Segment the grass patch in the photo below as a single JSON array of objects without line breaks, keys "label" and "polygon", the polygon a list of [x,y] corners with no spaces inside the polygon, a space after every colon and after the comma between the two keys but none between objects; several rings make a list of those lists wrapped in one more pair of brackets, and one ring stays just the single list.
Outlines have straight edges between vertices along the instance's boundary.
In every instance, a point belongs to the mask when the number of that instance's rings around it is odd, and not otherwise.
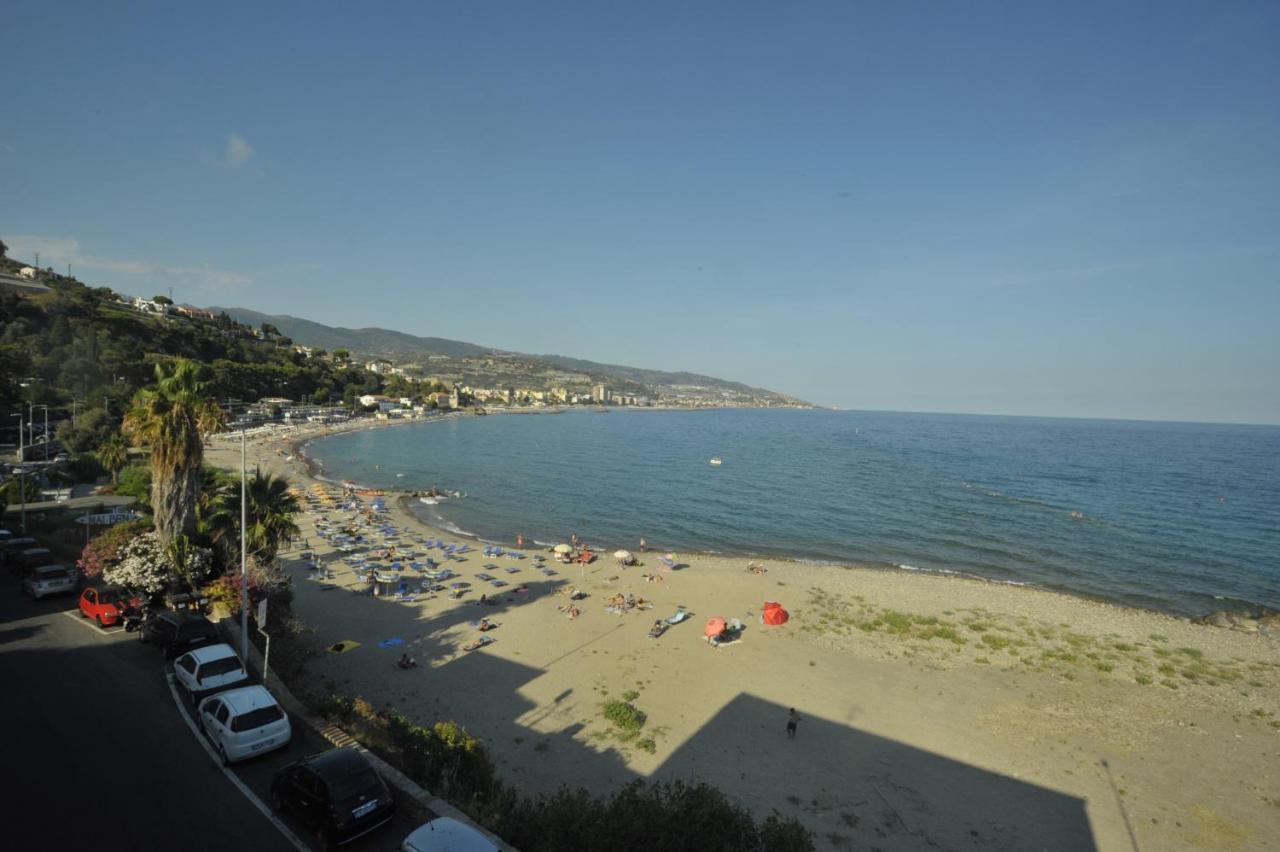
[{"label": "grass patch", "polygon": [[990,634],[982,634],[981,641],[987,646],[995,650],[1005,650],[1013,643],[1007,638]]},{"label": "grass patch", "polygon": [[631,702],[639,697],[639,692],[632,690],[628,690],[622,694],[622,700],[626,702]]},{"label": "grass patch", "polygon": [[1149,685],[1154,681],[1150,674],[1143,672],[1137,672],[1134,677],[1136,682],[1142,685]]},{"label": "grass patch", "polygon": [[636,744],[637,748],[650,754],[654,754],[656,751],[656,744],[654,740],[650,738],[637,740]]},{"label": "grass patch", "polygon": [[616,727],[625,732],[631,734],[638,733],[643,727],[647,719],[646,715],[628,702],[615,700],[604,703],[603,708],[603,716]]},{"label": "grass patch", "polygon": [[980,657],[976,657],[974,662],[978,664],[990,664],[989,658],[984,656]]},{"label": "grass patch", "polygon": [[1164,643],[1169,641],[1168,637],[1164,635],[1156,633],[1151,633],[1148,638],[1152,640],[1152,641]]},{"label": "grass patch", "polygon": [[931,640],[936,638],[952,642],[958,646],[966,644],[967,640],[962,637],[950,626],[935,626],[923,631],[920,635],[922,639]]},{"label": "grass patch", "polygon": [[1107,661],[1099,661],[1094,663],[1094,667],[1099,671],[1106,673],[1112,672],[1115,668],[1114,663]]},{"label": "grass patch", "polygon": [[1173,690],[1179,689],[1179,685],[1175,682],[1169,679],[1161,680],[1161,685]]},{"label": "grass patch", "polygon": [[1188,647],[1179,647],[1177,652],[1197,660],[1201,659],[1203,656],[1203,652],[1199,649]]}]

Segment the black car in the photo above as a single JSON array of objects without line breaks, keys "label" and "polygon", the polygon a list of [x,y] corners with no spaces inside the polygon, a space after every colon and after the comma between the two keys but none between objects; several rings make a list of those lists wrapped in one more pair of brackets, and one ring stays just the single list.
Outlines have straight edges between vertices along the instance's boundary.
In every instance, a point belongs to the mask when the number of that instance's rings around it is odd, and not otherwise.
[{"label": "black car", "polygon": [[170,659],[193,649],[222,641],[213,624],[199,613],[164,611],[156,614],[143,622],[140,635],[143,642],[155,644],[160,647],[166,659]]},{"label": "black car", "polygon": [[389,789],[362,753],[346,747],[306,757],[276,772],[272,779],[271,805],[278,812],[290,811],[316,833],[319,849],[330,849],[354,840],[380,827],[390,821],[394,812],[394,804]]}]

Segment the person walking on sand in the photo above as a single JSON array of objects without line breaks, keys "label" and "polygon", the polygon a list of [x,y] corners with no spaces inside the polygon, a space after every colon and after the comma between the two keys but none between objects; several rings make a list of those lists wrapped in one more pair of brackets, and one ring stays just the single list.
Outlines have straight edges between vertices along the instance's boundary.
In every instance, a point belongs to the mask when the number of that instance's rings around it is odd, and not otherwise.
[{"label": "person walking on sand", "polygon": [[788,739],[794,739],[796,734],[797,726],[800,718],[795,708],[790,708],[786,726],[786,731]]},{"label": "person walking on sand", "polygon": [[524,540],[522,534],[518,534],[516,538],[517,547],[523,550],[524,544]]}]

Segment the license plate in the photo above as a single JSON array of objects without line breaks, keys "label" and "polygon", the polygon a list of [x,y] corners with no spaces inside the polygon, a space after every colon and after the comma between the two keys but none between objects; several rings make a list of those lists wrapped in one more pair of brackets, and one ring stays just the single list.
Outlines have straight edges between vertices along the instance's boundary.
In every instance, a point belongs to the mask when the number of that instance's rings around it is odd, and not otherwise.
[{"label": "license plate", "polygon": [[368,802],[356,808],[351,812],[353,818],[358,818],[375,810],[379,802],[375,801]]},{"label": "license plate", "polygon": [[274,739],[269,739],[262,742],[257,743],[251,746],[251,751],[256,751],[260,749],[271,745],[274,743]]}]

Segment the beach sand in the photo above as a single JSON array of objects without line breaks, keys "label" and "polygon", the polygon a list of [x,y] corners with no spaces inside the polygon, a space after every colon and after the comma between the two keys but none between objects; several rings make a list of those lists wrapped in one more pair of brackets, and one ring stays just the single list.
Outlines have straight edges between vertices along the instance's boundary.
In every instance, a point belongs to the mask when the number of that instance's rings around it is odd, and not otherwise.
[{"label": "beach sand", "polygon": [[[584,569],[554,564],[560,575],[546,579],[527,560],[487,559],[477,552],[451,566],[474,588],[459,602],[440,595],[408,603],[370,597],[314,531],[312,514],[301,517],[302,532],[334,571],[330,581],[309,580],[294,548],[282,556],[296,580],[295,612],[316,631],[301,693],[344,692],[405,713],[422,724],[452,718],[486,741],[505,779],[531,793],[565,784],[607,791],[635,778],[706,780],[763,817],[775,811],[798,818],[816,832],[819,849],[1280,849],[1280,636],[1194,625],[1185,620],[1029,588],[925,574],[766,561],[767,574],[748,573],[745,560],[677,553],[682,566],[650,584],[640,575],[658,572],[657,554],[639,554],[645,567],[620,568],[608,553],[633,542],[600,542],[605,557]],[[281,437],[253,439],[248,460],[307,489],[313,485]],[[641,735],[626,741],[602,716],[601,704],[610,699],[629,700],[648,716]],[[716,649],[703,640],[703,623],[709,617],[739,618],[746,626],[740,641]],[[473,578],[490,560],[520,573],[487,572],[511,582],[492,607],[475,602],[485,585]],[[388,495],[389,517],[398,527],[460,544],[463,538],[424,526]],[[205,456],[211,464],[239,470],[239,437],[219,436]],[[618,591],[653,601],[653,609],[618,615],[605,612],[605,599]],[[466,653],[461,646],[480,635],[469,623],[483,616],[499,623],[489,647]],[[765,600],[779,600],[793,616],[785,626],[765,627],[758,619]],[[645,635],[654,620],[679,608],[693,615],[655,640]],[[576,620],[561,613],[570,585],[586,593]],[[794,740],[784,733],[790,707],[802,717]],[[393,663],[407,649],[420,668],[402,672]],[[361,645],[336,655],[322,650],[345,639]],[[380,649],[380,640],[402,638],[405,646]]]}]

